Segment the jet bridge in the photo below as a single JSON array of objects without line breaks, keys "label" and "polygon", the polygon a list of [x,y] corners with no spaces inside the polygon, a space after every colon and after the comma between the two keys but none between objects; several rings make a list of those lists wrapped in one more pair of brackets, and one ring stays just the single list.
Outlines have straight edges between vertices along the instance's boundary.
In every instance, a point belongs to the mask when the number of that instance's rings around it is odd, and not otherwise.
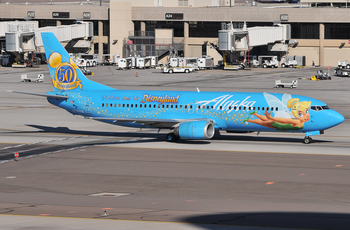
[{"label": "jet bridge", "polygon": [[258,46],[269,45],[269,51],[280,51],[284,52],[288,51],[288,44],[286,41],[290,40],[290,24],[277,24],[273,26],[269,27],[255,27],[247,28],[245,22],[242,28],[233,28],[232,21],[226,28],[218,31],[218,46],[212,44],[216,49],[223,57],[224,61],[225,69],[235,69],[244,68],[246,59],[241,62],[238,61],[238,57],[244,52],[245,54],[249,51],[254,47]]},{"label": "jet bridge", "polygon": [[[11,22],[0,22],[0,37],[6,37],[6,52],[21,53],[35,51],[37,47],[43,46],[41,35],[41,32],[53,32],[57,38],[61,42],[67,42],[76,39],[87,39],[93,36],[93,26],[92,22],[81,22],[78,24],[68,25],[53,27],[46,27],[38,28],[38,21],[15,21]],[[85,43],[79,43],[79,45],[84,47],[84,48],[88,45],[90,48],[90,42],[86,41]]]}]

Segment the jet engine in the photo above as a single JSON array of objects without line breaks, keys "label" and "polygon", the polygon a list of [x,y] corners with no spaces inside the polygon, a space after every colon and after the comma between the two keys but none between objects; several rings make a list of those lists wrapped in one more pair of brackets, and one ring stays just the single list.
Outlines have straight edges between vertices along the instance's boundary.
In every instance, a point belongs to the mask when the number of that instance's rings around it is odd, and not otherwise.
[{"label": "jet engine", "polygon": [[184,140],[189,139],[195,139],[199,140],[204,139],[210,139],[214,136],[215,132],[215,129],[213,123],[206,121],[193,121],[189,122],[186,122],[182,123],[174,129],[174,134]]}]

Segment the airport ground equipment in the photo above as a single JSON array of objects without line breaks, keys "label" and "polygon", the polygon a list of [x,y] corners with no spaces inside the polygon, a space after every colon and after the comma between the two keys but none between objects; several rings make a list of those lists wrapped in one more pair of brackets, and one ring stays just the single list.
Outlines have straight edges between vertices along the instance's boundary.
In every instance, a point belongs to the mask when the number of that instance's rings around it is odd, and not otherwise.
[{"label": "airport ground equipment", "polygon": [[136,57],[135,60],[135,68],[142,69],[146,68],[145,67],[145,59],[142,57]]},{"label": "airport ground equipment", "polygon": [[337,68],[334,70],[334,74],[337,76],[347,76],[347,78],[350,74],[350,69]]},{"label": "airport ground equipment", "polygon": [[319,80],[332,80],[331,76],[326,71],[322,70],[318,70],[317,73],[317,75],[315,75],[316,79]]},{"label": "airport ground equipment", "polygon": [[275,80],[275,84],[276,88],[297,88],[298,84],[298,81],[296,80],[294,80],[290,83],[282,83],[281,80]]},{"label": "airport ground equipment", "polygon": [[165,73],[170,73],[168,74],[177,73],[188,73],[196,71],[196,68],[190,67],[184,67],[186,68],[178,67],[169,67],[165,66],[164,68],[163,66],[162,72]]},{"label": "airport ground equipment", "polygon": [[199,70],[200,69],[213,69],[214,67],[214,61],[212,57],[205,56],[201,58],[198,58],[197,61]]},{"label": "airport ground equipment", "polygon": [[118,61],[118,65],[117,63],[118,68],[116,69],[121,70],[126,70],[127,68],[127,63],[126,65],[127,61],[126,58],[120,58]]},{"label": "airport ground equipment", "polygon": [[101,65],[114,65],[114,66],[118,65],[118,60],[120,59],[120,55],[114,54],[103,54],[101,57]]},{"label": "airport ground equipment", "polygon": [[349,63],[346,61],[338,61],[338,68],[340,69],[345,68],[350,69],[350,63]]},{"label": "airport ground equipment", "polygon": [[273,68],[278,68],[279,64],[277,57],[278,56],[259,56],[258,58],[259,66],[263,67],[264,68],[270,67]]},{"label": "airport ground equipment", "polygon": [[36,82],[40,83],[38,82],[42,83],[44,80],[44,74],[38,74],[38,77],[36,79],[32,79],[27,77],[27,74],[21,74],[21,82]]},{"label": "airport ground equipment", "polygon": [[297,66],[297,60],[285,60],[287,61],[283,61],[281,64],[281,66],[282,68],[293,67]]}]

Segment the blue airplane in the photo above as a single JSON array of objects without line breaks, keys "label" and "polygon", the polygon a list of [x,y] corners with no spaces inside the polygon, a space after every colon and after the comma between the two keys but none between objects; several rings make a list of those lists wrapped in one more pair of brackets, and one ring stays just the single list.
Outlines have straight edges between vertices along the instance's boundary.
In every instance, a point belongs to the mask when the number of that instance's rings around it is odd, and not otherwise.
[{"label": "blue airplane", "polygon": [[312,143],[311,136],[323,134],[325,130],[342,123],[345,119],[341,114],[329,108],[324,102],[308,97],[290,94],[246,92],[231,92],[167,91],[127,90],[118,90],[87,79],[52,33],[42,33],[42,37],[54,91],[43,94],[13,91],[14,92],[47,97],[49,103],[64,109],[75,115],[80,115],[92,119],[111,124],[129,127],[167,129],[172,131],[166,135],[166,141],[188,140],[193,139],[200,140],[212,138],[216,130],[224,130],[229,133],[260,132],[298,132],[305,133],[304,143]]}]

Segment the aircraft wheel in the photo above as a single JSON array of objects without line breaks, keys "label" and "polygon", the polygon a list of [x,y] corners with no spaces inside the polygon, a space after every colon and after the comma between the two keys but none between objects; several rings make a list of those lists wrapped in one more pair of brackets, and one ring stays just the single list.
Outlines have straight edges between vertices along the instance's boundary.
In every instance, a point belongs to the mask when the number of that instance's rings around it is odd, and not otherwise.
[{"label": "aircraft wheel", "polygon": [[178,138],[174,133],[168,133],[166,136],[166,141],[171,142],[175,142],[179,139]]},{"label": "aircraft wheel", "polygon": [[286,66],[284,63],[280,66],[283,68],[287,67]]},{"label": "aircraft wheel", "polygon": [[173,73],[173,70],[169,70],[168,73],[171,74]]},{"label": "aircraft wheel", "polygon": [[267,65],[265,64],[264,63],[263,68],[267,68]]},{"label": "aircraft wheel", "polygon": [[186,68],[185,73],[189,73],[189,70],[187,69]]},{"label": "aircraft wheel", "polygon": [[310,137],[305,137],[304,140],[305,145],[306,144],[310,144],[312,142],[312,138]]}]

